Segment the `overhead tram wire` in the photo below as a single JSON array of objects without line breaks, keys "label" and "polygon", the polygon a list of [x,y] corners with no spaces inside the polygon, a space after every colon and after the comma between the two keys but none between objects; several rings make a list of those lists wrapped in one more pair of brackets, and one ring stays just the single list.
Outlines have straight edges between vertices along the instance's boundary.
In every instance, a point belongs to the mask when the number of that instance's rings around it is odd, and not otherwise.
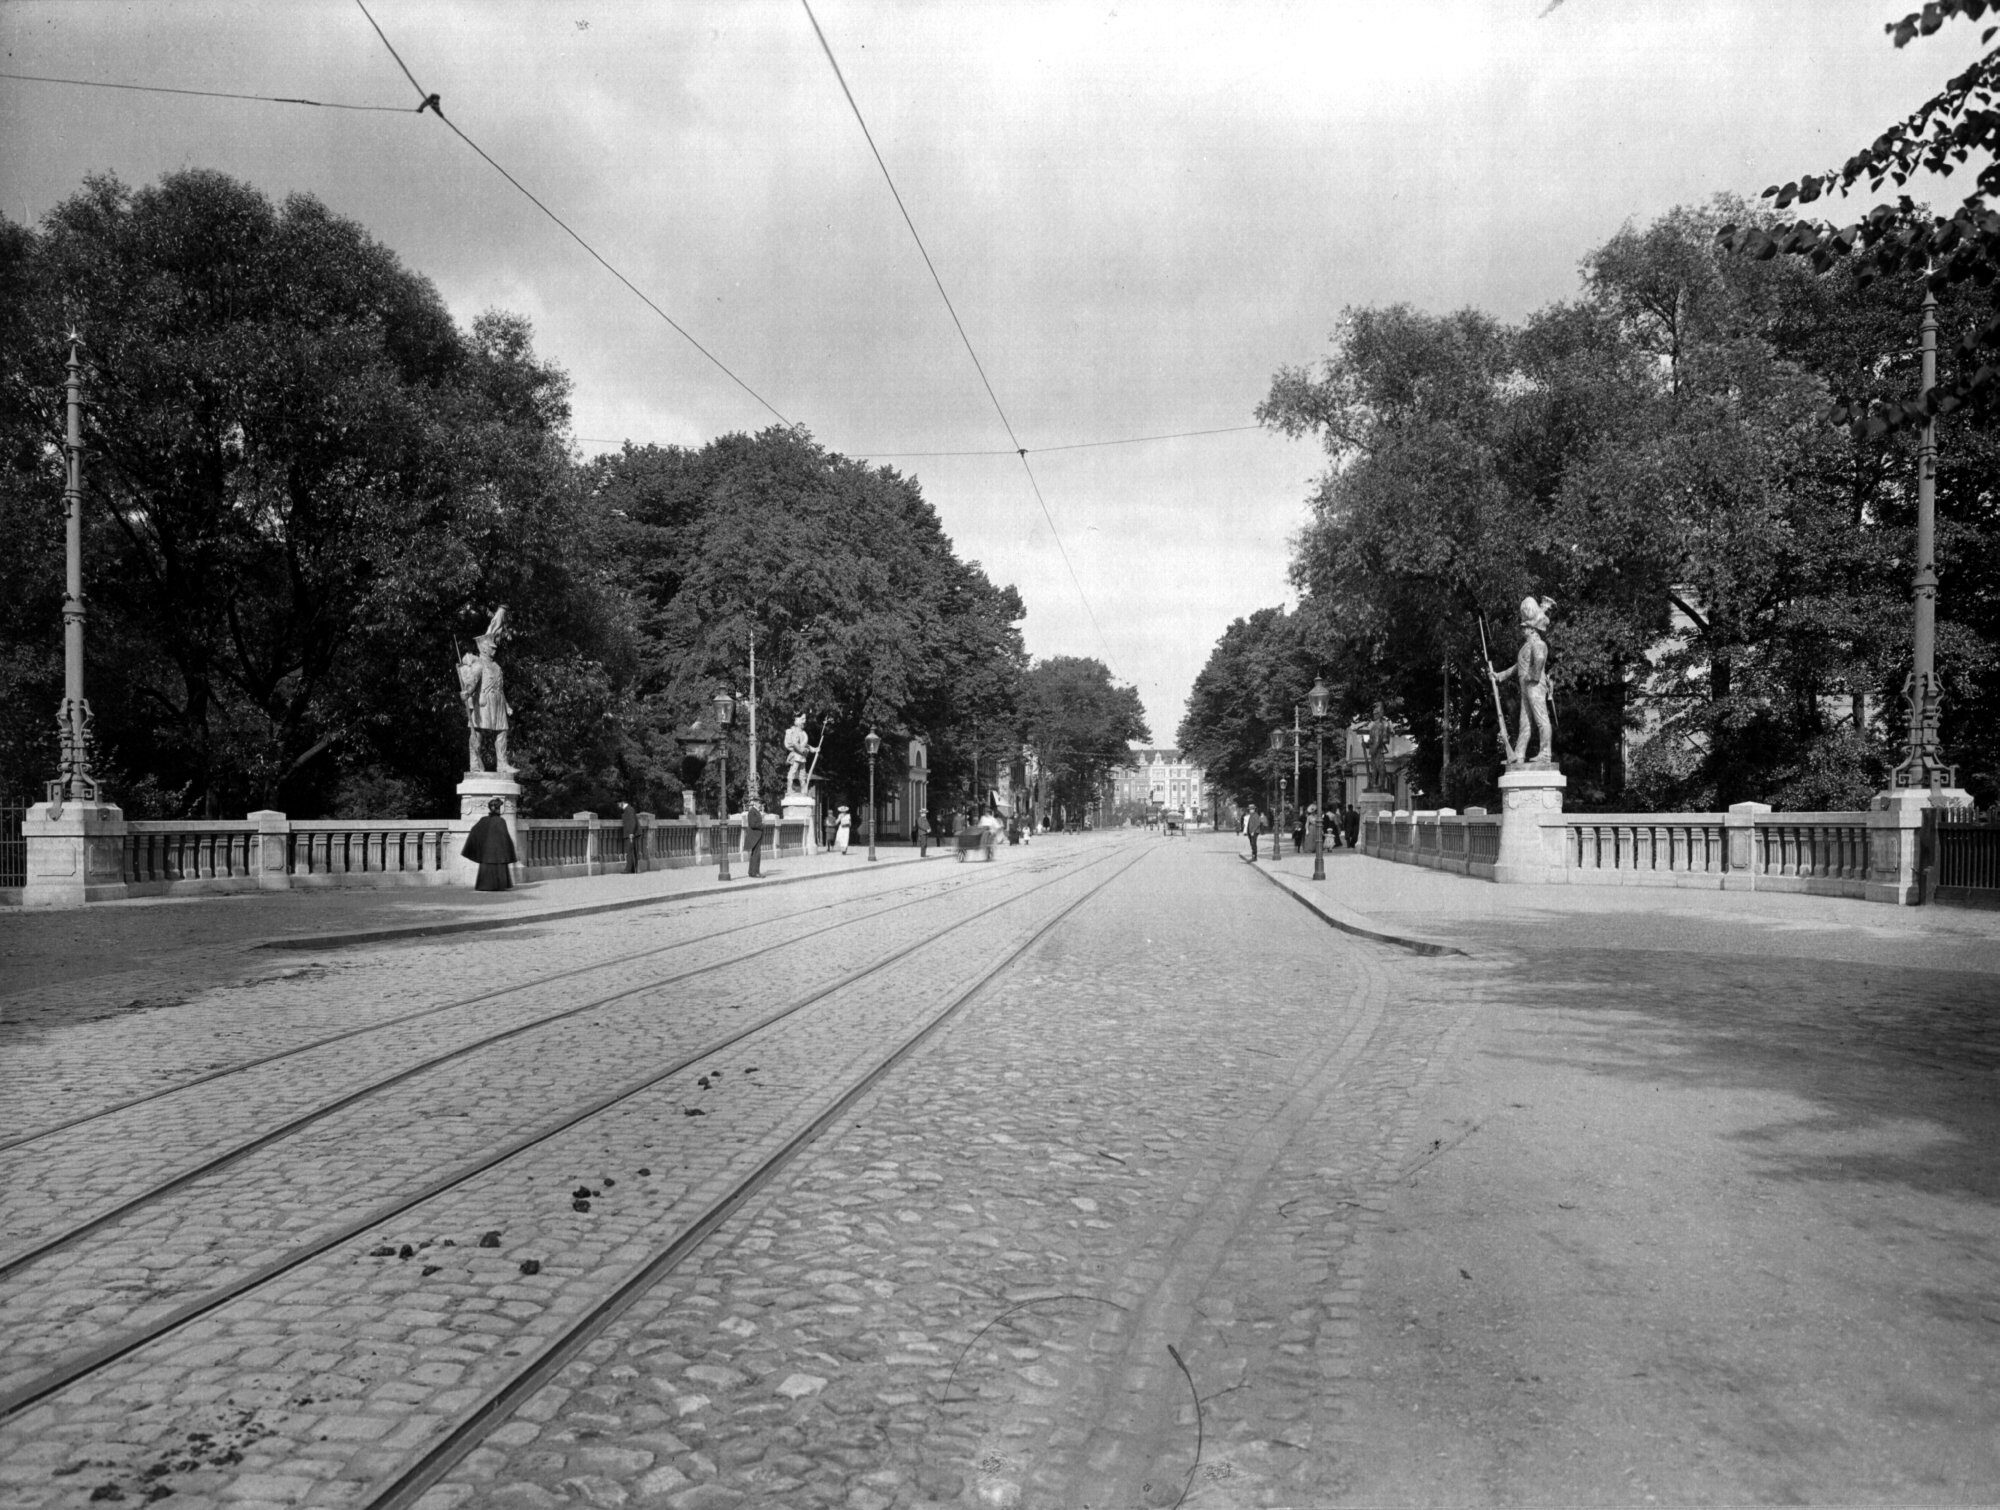
[{"label": "overhead tram wire", "polygon": [[[1265,425],[1245,425],[1075,443],[1026,449],[1034,455],[1094,448],[1120,446],[1264,430]],[[1013,449],[944,450],[914,452],[851,448],[856,457],[870,460],[889,459],[1014,457],[1020,453]],[[578,442],[603,445],[648,444],[644,442],[631,442],[630,436],[622,439],[576,436]]]},{"label": "overhead tram wire", "polygon": [[157,86],[0,72],[1,79],[78,87],[218,99],[263,102],[361,112],[409,114],[408,107],[324,101],[301,97],[290,97]]},{"label": "overhead tram wire", "polygon": [[1028,460],[1029,449],[1022,446],[1004,410],[907,209],[836,58],[808,0],[800,0],[814,33],[884,178],[996,412],[1015,449],[1065,565],[1108,658],[1110,646],[1076,571]]},{"label": "overhead tram wire", "polygon": [[416,112],[430,111],[472,150],[626,288],[712,364],[781,423],[789,427],[794,423],[732,370],[569,225],[442,112],[439,94],[425,90],[404,62],[362,0],[354,1],[422,100]]},{"label": "overhead tram wire", "polygon": [[[1032,454],[1039,455],[1084,449],[1130,445],[1153,442],[1247,432],[1267,428],[1259,424],[1245,425],[1075,443],[1026,449]],[[894,451],[866,451],[861,453],[873,458],[896,459],[995,457],[1018,455],[1016,451],[992,449],[988,450],[898,452]]]}]

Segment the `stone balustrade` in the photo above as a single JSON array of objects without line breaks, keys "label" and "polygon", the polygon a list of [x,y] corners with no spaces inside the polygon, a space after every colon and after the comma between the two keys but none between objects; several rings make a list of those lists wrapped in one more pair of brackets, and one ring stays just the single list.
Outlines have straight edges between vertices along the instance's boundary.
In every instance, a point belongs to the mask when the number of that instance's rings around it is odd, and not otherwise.
[{"label": "stone balustrade", "polygon": [[[1796,892],[1902,903],[1919,902],[1925,882],[1920,852],[1926,831],[1918,808],[1887,795],[1865,812],[1777,812],[1762,803],[1740,803],[1721,813],[1566,813],[1556,809],[1525,813],[1516,821],[1540,831],[1552,863],[1532,878],[1554,884],[1688,887]],[[1473,809],[1463,816],[1447,810],[1364,814],[1359,848],[1378,858],[1448,870],[1493,880],[1503,819]],[[2000,849],[1992,862],[2000,882]]]},{"label": "stone balustrade", "polygon": [[[24,886],[0,890],[0,905],[61,906],[140,896],[222,894],[263,890],[469,885],[473,869],[458,857],[473,819],[385,820],[292,820],[283,812],[259,811],[235,820],[125,820],[115,807],[68,808],[51,819],[45,805],[30,808],[22,823],[27,862]],[[518,880],[530,881],[622,871],[626,852],[621,821],[586,813],[567,819],[516,818]],[[660,819],[641,813],[641,849],[651,869],[716,863],[715,824],[712,820]],[[766,841],[773,855],[801,854],[806,824],[772,820]],[[728,841],[741,846],[741,825],[732,824]]]},{"label": "stone balustrade", "polygon": [[1383,858],[1491,880],[1499,852],[1500,818],[1475,808],[1462,815],[1448,808],[1432,811],[1402,811],[1363,815],[1360,848]]}]

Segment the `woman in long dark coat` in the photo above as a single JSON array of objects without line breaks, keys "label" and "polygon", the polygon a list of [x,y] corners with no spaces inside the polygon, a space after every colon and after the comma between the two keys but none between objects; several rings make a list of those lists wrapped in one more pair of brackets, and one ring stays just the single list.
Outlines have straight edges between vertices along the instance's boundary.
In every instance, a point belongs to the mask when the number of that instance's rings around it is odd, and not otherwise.
[{"label": "woman in long dark coat", "polygon": [[511,888],[510,866],[515,860],[515,850],[507,824],[501,815],[502,802],[497,798],[489,800],[487,815],[477,821],[469,832],[461,853],[463,858],[476,862],[479,868],[474,889],[481,891],[503,891]]}]

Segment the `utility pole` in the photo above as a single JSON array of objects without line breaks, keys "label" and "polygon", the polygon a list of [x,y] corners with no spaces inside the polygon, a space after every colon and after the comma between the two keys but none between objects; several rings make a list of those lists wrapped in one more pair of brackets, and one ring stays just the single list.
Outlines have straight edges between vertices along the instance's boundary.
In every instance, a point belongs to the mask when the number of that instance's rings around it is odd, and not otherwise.
[{"label": "utility pole", "polygon": [[757,736],[756,713],[757,707],[755,649],[755,631],[750,634],[749,653],[748,736],[746,790],[746,813],[749,800],[754,797],[759,797],[757,770]]}]

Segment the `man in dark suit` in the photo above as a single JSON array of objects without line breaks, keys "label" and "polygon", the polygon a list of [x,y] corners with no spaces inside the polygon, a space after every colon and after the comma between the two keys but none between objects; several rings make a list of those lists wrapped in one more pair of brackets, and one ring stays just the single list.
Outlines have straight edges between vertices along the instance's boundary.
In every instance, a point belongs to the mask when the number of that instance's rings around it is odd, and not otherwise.
[{"label": "man in dark suit", "polygon": [[744,821],[749,877],[761,876],[760,860],[765,828],[765,818],[758,801],[752,797],[747,804]]},{"label": "man in dark suit", "polygon": [[637,812],[629,802],[621,802],[621,825],[626,857],[626,873],[636,873],[644,868],[641,840],[642,832]]}]

